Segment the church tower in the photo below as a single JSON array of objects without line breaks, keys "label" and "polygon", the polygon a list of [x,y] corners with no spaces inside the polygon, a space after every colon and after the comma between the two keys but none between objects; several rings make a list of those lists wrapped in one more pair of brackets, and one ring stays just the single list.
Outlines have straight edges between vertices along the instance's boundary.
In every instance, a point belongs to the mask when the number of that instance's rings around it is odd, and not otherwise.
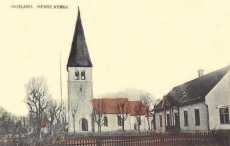
[{"label": "church tower", "polygon": [[71,49],[67,65],[68,77],[68,124],[69,122],[68,132],[73,133],[73,132],[92,131],[92,121],[91,117],[92,109],[92,104],[91,106],[90,101],[93,97],[92,78],[92,63],[89,54],[85,39],[84,32],[81,20],[80,11],[78,8],[78,15],[75,28]]}]

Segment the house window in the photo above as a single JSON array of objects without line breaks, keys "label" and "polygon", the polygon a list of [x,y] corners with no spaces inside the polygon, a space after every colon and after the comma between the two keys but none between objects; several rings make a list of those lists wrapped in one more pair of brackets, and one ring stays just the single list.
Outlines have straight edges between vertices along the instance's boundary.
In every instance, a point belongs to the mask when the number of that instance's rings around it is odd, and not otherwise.
[{"label": "house window", "polygon": [[121,116],[117,116],[118,120],[118,126],[122,126],[122,121]]},{"label": "house window", "polygon": [[195,115],[195,125],[198,126],[200,125],[200,116],[199,109],[194,109]]},{"label": "house window", "polygon": [[85,70],[81,71],[81,79],[84,80],[85,80],[85,71],[83,71]]},{"label": "house window", "polygon": [[220,124],[229,124],[229,112],[228,107],[221,107],[220,109],[219,107],[220,120]]},{"label": "house window", "polygon": [[159,115],[160,125],[161,128],[162,126],[162,115]]},{"label": "house window", "polygon": [[75,72],[75,80],[79,80],[79,71],[77,69]]},{"label": "house window", "polygon": [[107,116],[104,116],[104,126],[108,126],[108,120]]},{"label": "house window", "polygon": [[184,111],[184,126],[188,126],[188,112],[186,111]]},{"label": "house window", "polygon": [[170,126],[170,116],[171,115],[167,114],[167,126]]}]

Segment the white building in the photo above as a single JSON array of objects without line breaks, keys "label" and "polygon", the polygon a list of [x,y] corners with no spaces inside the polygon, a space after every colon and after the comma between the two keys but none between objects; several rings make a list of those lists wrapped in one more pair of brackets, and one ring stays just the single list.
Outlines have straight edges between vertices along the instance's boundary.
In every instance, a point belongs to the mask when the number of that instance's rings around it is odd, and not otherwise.
[{"label": "white building", "polygon": [[203,76],[203,70],[198,71],[199,75],[198,78],[192,80],[181,85],[174,87],[160,102],[154,109],[155,113],[154,116],[155,126],[155,130],[158,132],[183,131],[209,130],[222,129],[230,129],[229,117],[230,95],[230,66],[226,67],[207,74]]}]

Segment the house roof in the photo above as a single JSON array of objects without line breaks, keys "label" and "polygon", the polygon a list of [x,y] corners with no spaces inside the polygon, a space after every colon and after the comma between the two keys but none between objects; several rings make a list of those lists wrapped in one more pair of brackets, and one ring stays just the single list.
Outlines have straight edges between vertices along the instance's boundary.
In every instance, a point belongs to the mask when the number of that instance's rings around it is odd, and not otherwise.
[{"label": "house roof", "polygon": [[76,23],[75,30],[72,43],[71,50],[69,56],[69,57],[67,65],[67,69],[68,71],[68,67],[92,67],[92,63],[89,54],[85,39],[84,32],[83,28],[80,14],[80,10],[78,8],[78,17]]},{"label": "house roof", "polygon": [[[98,108],[97,104],[99,103],[99,104],[104,102],[104,103],[106,106],[106,111],[105,109],[106,114],[118,114],[117,105],[120,104],[124,104],[124,112],[122,113],[126,113],[128,109],[128,114],[133,116],[137,115],[137,112],[135,112],[135,107],[137,107],[141,104],[142,107],[143,105],[143,108],[142,112],[138,113],[141,115],[146,115],[146,111],[147,107],[140,102],[142,101],[130,101],[126,98],[102,98],[100,99],[93,99],[91,100],[91,104],[92,104],[94,108]],[[151,116],[151,115],[150,111],[148,115]]]},{"label": "house roof", "polygon": [[[230,66],[228,66],[223,68],[212,72],[197,78],[180,85],[173,88],[165,97],[167,100],[171,105],[186,104],[193,102],[197,102],[204,101],[205,99],[205,97],[225,75],[229,72],[230,68]],[[162,106],[163,100],[162,101],[154,108],[159,108]]]}]

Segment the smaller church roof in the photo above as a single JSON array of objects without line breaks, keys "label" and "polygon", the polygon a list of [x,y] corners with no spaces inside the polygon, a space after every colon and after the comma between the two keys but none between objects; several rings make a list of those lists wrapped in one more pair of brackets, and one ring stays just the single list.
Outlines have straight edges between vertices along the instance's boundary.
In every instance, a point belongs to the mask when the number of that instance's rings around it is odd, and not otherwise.
[{"label": "smaller church roof", "polygon": [[[91,104],[92,104],[94,108],[98,108],[97,104],[99,103],[103,103],[103,101],[106,106],[106,114],[118,114],[117,108],[117,104],[124,103],[126,103],[123,105],[125,105],[124,109],[124,113],[127,113],[127,109],[128,111],[128,115],[134,116],[137,115],[137,112],[135,112],[135,106],[138,106],[140,103],[143,107],[142,112],[139,113],[139,115],[146,115],[146,111],[147,107],[140,102],[142,101],[130,101],[126,98],[103,98],[99,99],[93,99],[91,100]],[[151,115],[150,111],[148,115],[151,116]]]},{"label": "smaller church roof", "polygon": [[67,65],[67,69],[68,71],[68,67],[92,67],[92,63],[89,54],[85,39],[84,32],[83,28],[80,14],[80,10],[78,8],[78,15],[75,28],[72,44]]}]

